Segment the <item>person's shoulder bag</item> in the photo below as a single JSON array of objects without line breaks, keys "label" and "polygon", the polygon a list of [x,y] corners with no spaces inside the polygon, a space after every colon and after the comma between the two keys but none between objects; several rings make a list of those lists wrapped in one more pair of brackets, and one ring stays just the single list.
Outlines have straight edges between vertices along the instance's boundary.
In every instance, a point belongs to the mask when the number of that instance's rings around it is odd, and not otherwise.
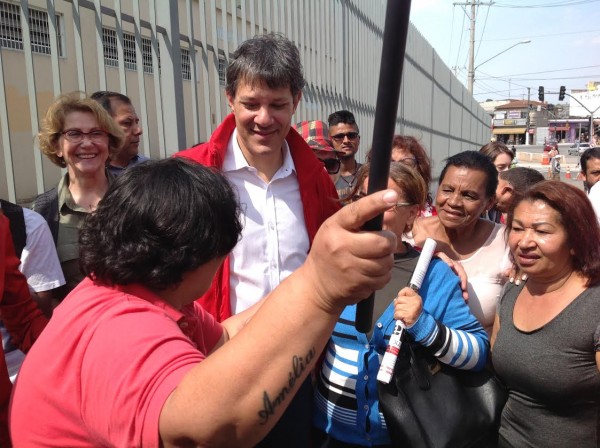
[{"label": "person's shoulder bag", "polygon": [[395,368],[394,376],[389,384],[378,383],[380,404],[393,445],[415,448],[470,447],[496,447],[501,413],[507,398],[507,391],[491,371],[486,369],[478,372],[468,371],[452,368],[440,362],[423,347],[412,347],[409,341],[405,340]]}]

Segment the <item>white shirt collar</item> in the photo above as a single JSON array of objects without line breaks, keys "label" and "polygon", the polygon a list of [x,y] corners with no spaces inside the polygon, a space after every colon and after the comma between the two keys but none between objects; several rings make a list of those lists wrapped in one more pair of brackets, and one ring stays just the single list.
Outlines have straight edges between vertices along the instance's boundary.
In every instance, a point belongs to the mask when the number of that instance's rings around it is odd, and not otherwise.
[{"label": "white shirt collar", "polygon": [[[237,139],[237,127],[233,132],[228,142],[222,169],[223,172],[234,171],[244,169],[255,171],[255,169],[249,165],[242,152]],[[296,172],[295,166],[290,152],[289,145],[285,139],[282,146],[283,160],[282,165],[275,174],[272,180],[288,176]]]}]

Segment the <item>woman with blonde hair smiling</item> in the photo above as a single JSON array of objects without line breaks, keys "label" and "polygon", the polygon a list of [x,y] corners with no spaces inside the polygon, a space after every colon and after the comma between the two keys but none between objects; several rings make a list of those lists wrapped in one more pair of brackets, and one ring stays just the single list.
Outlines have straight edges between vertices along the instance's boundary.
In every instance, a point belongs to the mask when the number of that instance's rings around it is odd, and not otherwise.
[{"label": "woman with blonde hair smiling", "polygon": [[78,239],[79,231],[87,214],[94,210],[107,190],[112,179],[106,170],[107,160],[121,148],[124,137],[122,131],[104,109],[94,100],[84,97],[79,93],[75,92],[58,97],[48,110],[45,117],[38,137],[41,150],[51,162],[67,171],[57,186],[40,195],[34,200],[32,208],[46,219],[51,230],[67,284],[59,290],[56,300],[60,300],[83,279],[78,263],[79,253]]}]

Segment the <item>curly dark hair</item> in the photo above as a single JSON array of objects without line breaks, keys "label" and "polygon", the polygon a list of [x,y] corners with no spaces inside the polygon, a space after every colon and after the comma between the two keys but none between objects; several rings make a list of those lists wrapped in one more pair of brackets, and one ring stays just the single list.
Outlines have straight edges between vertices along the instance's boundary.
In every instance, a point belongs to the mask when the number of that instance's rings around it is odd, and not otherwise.
[{"label": "curly dark hair", "polygon": [[483,172],[486,177],[485,184],[486,199],[495,196],[498,183],[498,172],[491,159],[487,156],[480,152],[474,151],[463,151],[447,158],[446,163],[439,177],[439,183],[442,183],[449,167],[463,167]]},{"label": "curly dark hair", "polygon": [[182,158],[172,158],[156,161],[149,161],[129,169],[113,183],[95,211],[86,220],[80,234],[80,265],[83,273],[98,283],[108,285],[123,285],[138,283],[155,290],[163,290],[181,282],[183,274],[219,257],[225,256],[233,249],[240,237],[242,226],[239,217],[239,206],[234,191],[224,176],[213,169]]}]

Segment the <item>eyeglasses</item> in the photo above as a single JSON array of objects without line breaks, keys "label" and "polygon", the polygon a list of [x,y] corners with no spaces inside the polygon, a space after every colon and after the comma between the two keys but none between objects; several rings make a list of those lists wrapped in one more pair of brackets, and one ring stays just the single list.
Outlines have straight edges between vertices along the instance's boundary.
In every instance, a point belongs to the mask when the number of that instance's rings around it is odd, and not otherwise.
[{"label": "eyeglasses", "polygon": [[108,135],[107,131],[101,130],[94,130],[86,133],[80,130],[72,129],[61,132],[61,133],[65,138],[68,141],[72,143],[79,143],[83,141],[86,136],[90,141],[95,142],[103,142]]},{"label": "eyeglasses", "polygon": [[[416,205],[410,202],[397,202],[392,208],[392,209],[396,208],[405,207]],[[352,197],[352,201],[356,201],[367,196],[367,194],[363,192],[359,192]]]},{"label": "eyeglasses", "polygon": [[329,159],[320,159],[323,163],[328,174],[336,174],[340,171],[341,162],[339,159],[335,158],[331,158]]},{"label": "eyeglasses", "polygon": [[399,163],[415,168],[418,166],[418,162],[416,158],[403,158],[396,161],[395,162]]},{"label": "eyeglasses", "polygon": [[359,133],[357,132],[348,132],[346,133],[341,133],[331,136],[332,139],[337,142],[341,142],[347,137],[350,141],[354,141],[355,140],[359,137]]}]

